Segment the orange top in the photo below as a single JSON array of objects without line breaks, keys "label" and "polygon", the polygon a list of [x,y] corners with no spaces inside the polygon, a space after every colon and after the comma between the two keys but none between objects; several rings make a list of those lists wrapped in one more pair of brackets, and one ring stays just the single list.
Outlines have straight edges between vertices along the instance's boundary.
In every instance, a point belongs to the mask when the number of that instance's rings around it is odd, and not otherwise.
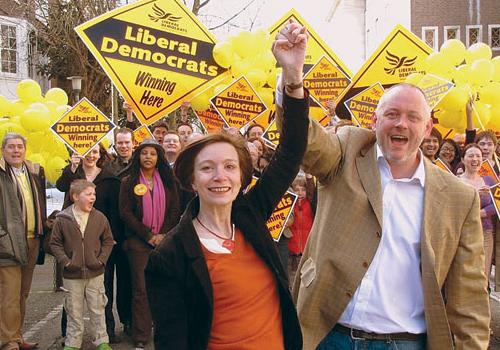
[{"label": "orange top", "polygon": [[271,271],[249,243],[245,241],[244,237],[238,229],[235,234],[235,247],[232,254],[216,254],[209,251],[202,245],[211,281],[213,292],[213,314],[212,327],[208,346],[208,350],[260,350],[265,349],[280,350],[284,349],[280,303],[277,287],[277,283]]}]

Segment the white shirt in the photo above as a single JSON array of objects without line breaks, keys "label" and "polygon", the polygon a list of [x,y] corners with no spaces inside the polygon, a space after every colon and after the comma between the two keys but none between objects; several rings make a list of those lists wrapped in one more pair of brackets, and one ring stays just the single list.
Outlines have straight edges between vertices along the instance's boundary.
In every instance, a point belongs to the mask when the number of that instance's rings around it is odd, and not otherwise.
[{"label": "white shirt", "polygon": [[393,179],[389,166],[377,144],[377,162],[381,177],[383,200],[383,223],[381,240],[374,257],[358,288],[338,322],[344,326],[376,333],[391,333],[406,332],[418,334],[427,332],[424,313],[423,291],[420,267],[420,247],[424,200],[425,171],[423,161],[423,154],[419,151],[420,162],[415,172],[411,178]]}]

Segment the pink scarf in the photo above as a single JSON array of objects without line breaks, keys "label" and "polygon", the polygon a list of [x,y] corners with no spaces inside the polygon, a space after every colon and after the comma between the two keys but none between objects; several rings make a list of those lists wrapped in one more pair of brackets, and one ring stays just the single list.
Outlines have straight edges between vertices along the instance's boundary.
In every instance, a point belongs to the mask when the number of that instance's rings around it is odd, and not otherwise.
[{"label": "pink scarf", "polygon": [[143,218],[142,220],[143,224],[150,228],[154,234],[159,234],[163,224],[166,205],[166,199],[164,187],[158,170],[154,170],[153,181],[153,191],[149,190],[148,182],[141,169],[140,174],[140,183],[141,183],[147,186],[148,190],[142,199],[143,213]]}]

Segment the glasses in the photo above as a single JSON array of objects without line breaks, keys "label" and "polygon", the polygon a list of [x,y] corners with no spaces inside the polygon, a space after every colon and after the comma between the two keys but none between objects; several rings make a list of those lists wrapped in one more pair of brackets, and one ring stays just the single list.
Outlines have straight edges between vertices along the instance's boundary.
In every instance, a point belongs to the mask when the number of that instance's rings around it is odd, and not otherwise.
[{"label": "glasses", "polygon": [[455,150],[455,149],[451,147],[447,147],[443,146],[441,149],[442,152],[453,152],[454,154]]}]

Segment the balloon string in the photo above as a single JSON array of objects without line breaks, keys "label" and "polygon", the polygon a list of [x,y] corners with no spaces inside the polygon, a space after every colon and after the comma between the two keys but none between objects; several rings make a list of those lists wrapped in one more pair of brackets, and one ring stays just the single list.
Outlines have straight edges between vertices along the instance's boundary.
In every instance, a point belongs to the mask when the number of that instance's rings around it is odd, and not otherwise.
[{"label": "balloon string", "polygon": [[[477,115],[477,119],[480,125],[481,129],[481,130],[485,130],[485,128],[481,120],[481,116],[480,115],[476,108],[474,103],[472,103],[472,106],[473,110]],[[471,93],[470,97],[474,98],[474,97]]]}]

